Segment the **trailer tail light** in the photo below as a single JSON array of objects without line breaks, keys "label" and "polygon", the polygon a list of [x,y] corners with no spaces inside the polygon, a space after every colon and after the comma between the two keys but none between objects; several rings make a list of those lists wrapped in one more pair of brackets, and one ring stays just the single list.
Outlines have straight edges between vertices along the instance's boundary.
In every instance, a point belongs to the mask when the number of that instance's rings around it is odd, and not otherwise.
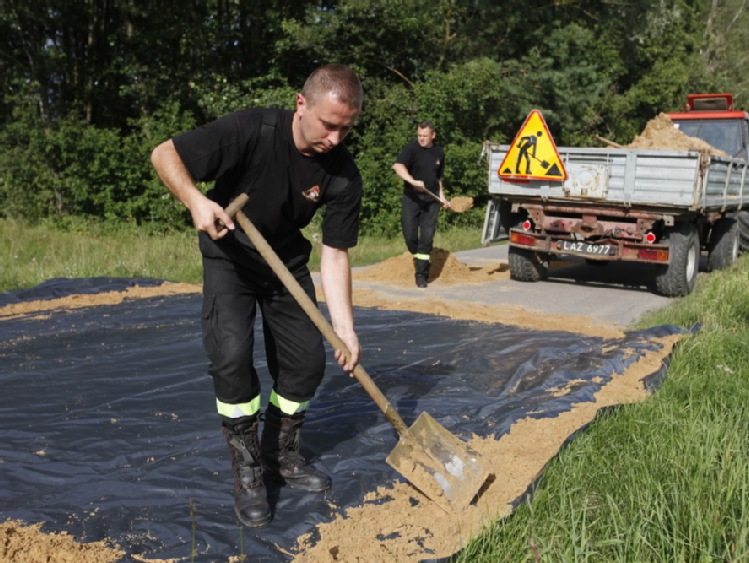
[{"label": "trailer tail light", "polygon": [[667,250],[659,249],[642,248],[637,251],[638,258],[648,261],[657,262],[668,262],[669,254]]},{"label": "trailer tail light", "polygon": [[531,230],[533,225],[531,221],[529,220],[525,220],[522,224],[521,226],[523,230],[528,231],[530,231]]},{"label": "trailer tail light", "polygon": [[649,243],[650,244],[654,243],[656,240],[656,236],[651,232],[647,232],[645,236],[645,242]]},{"label": "trailer tail light", "polygon": [[534,237],[529,235],[513,231],[510,234],[510,241],[517,244],[527,246],[535,246],[536,241]]}]

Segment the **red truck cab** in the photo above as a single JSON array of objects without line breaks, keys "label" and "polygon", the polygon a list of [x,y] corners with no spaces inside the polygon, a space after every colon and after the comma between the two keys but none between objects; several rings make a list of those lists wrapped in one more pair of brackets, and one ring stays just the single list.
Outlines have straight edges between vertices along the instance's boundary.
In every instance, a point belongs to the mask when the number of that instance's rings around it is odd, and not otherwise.
[{"label": "red truck cab", "polygon": [[679,130],[690,137],[700,138],[714,147],[723,151],[732,157],[749,160],[749,114],[745,111],[733,110],[733,94],[721,93],[723,94],[690,94],[684,111],[680,112],[672,112],[667,114]]}]

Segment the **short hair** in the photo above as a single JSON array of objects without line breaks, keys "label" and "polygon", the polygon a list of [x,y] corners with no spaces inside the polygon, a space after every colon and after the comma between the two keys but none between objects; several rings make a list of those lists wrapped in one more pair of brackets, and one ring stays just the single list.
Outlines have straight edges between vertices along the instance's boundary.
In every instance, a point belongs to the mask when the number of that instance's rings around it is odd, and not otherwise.
[{"label": "short hair", "polygon": [[302,93],[309,104],[312,105],[325,95],[331,95],[340,102],[361,111],[363,100],[363,89],[360,81],[355,72],[346,65],[338,64],[329,64],[317,68],[309,75],[303,87]]},{"label": "short hair", "polygon": [[433,132],[435,131],[435,128],[432,122],[427,120],[424,120],[418,123],[418,127],[419,129],[423,129],[427,128]]}]

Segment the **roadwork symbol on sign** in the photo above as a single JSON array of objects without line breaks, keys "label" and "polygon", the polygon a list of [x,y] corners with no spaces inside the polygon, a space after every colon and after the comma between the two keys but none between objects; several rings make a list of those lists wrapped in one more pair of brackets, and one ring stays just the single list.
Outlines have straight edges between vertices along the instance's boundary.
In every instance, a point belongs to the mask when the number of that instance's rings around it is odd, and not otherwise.
[{"label": "roadwork symbol on sign", "polygon": [[544,119],[539,110],[532,110],[526,119],[513,141],[498,170],[499,177],[506,180],[554,180],[563,181],[567,179],[567,173],[562,162]]}]

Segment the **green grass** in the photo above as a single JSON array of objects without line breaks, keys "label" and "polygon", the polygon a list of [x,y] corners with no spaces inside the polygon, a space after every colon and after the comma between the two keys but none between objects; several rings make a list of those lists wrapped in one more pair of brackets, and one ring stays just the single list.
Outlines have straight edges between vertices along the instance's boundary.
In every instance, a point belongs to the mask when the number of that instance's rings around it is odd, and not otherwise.
[{"label": "green grass", "polygon": [[599,417],[550,463],[532,496],[509,517],[490,526],[481,537],[475,539],[461,555],[460,562],[533,561],[662,561],[749,561],[749,335],[749,255],[733,269],[702,276],[695,293],[643,318],[640,327],[670,324],[689,326],[700,323],[700,331],[678,344],[661,388],[644,402],[620,407]]},{"label": "green grass", "polygon": [[97,224],[69,226],[65,229],[43,225],[29,226],[19,221],[1,220],[0,225],[0,260],[4,264],[0,276],[0,290],[32,287],[51,278],[126,277],[147,277],[196,283],[201,281],[201,266],[194,233],[173,233],[164,235],[129,226],[109,227]]},{"label": "green grass", "polygon": [[[53,278],[124,277],[141,277],[163,279],[175,282],[202,283],[202,270],[195,232],[180,232],[160,233],[152,228],[140,228],[128,225],[109,226],[105,224],[72,222],[64,226],[28,225],[20,221],[0,220],[0,263],[4,264],[0,272],[0,291],[32,287]],[[386,239],[364,236],[350,253],[352,266],[368,265],[405,252],[405,246],[401,238]],[[451,251],[480,247],[480,228],[454,228],[438,232],[435,238],[435,245]],[[319,244],[315,244],[310,264],[312,270],[319,270]],[[314,241],[320,238],[309,232],[307,237]]]}]

